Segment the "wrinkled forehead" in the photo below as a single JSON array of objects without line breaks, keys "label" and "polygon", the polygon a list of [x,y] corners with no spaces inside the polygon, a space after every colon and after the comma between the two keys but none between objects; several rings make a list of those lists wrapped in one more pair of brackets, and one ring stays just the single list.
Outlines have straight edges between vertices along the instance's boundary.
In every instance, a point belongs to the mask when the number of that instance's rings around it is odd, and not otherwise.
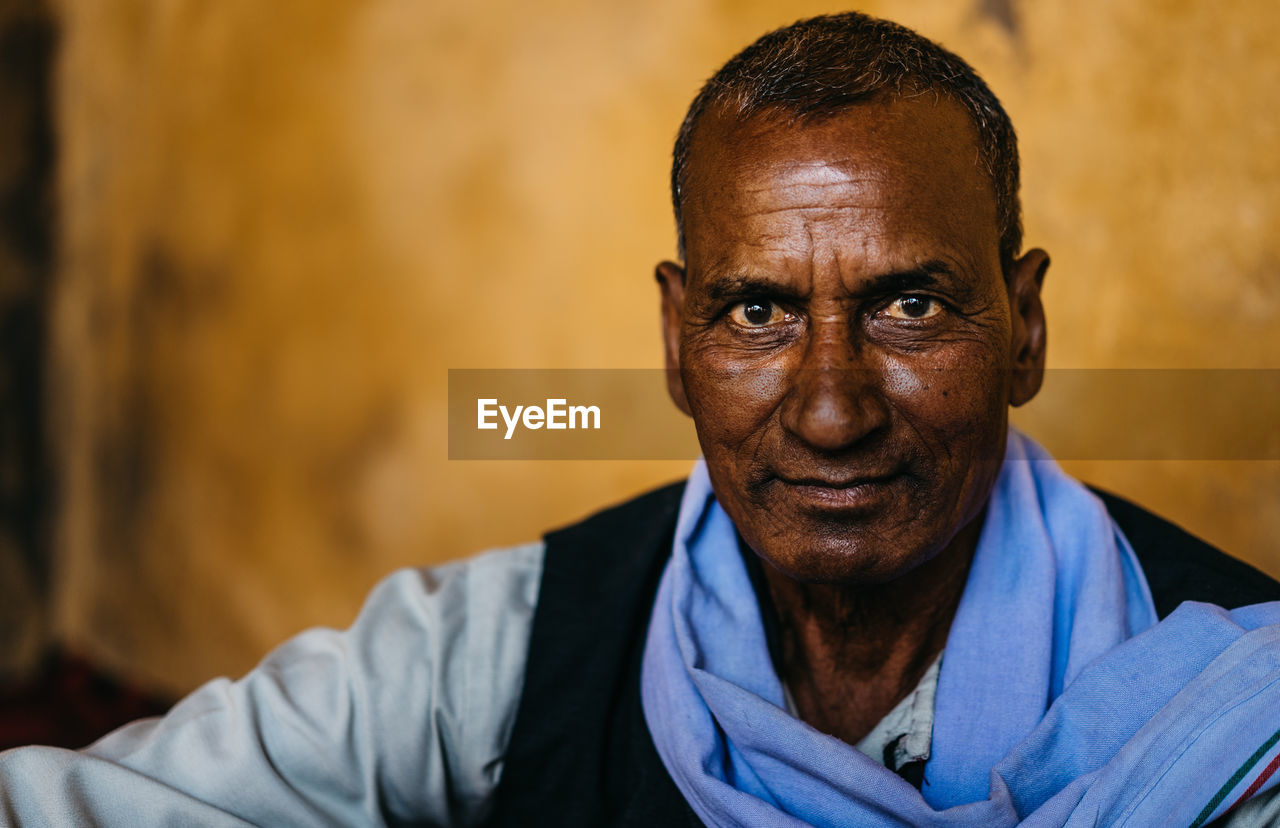
[{"label": "wrinkled forehead", "polygon": [[843,221],[856,225],[873,212],[879,229],[908,236],[935,236],[950,244],[977,245],[997,253],[999,236],[994,190],[980,157],[976,131],[963,108],[946,97],[927,94],[903,99],[884,99],[859,105],[819,120],[794,118],[781,113],[766,113],[743,120],[723,111],[709,112],[693,139],[684,195],[684,228],[691,264],[699,248],[732,240],[750,245],[753,233],[784,234],[810,232],[814,222]]}]

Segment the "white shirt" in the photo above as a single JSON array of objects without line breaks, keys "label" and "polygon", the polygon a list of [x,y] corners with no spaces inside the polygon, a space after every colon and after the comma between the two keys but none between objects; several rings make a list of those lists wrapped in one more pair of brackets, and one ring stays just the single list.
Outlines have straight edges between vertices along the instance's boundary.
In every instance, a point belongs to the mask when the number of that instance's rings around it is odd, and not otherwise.
[{"label": "white shirt", "polygon": [[[396,572],[377,586],[349,630],[312,629],[283,644],[242,680],[217,679],[196,690],[163,718],[134,722],[79,752],[47,747],[27,747],[0,753],[0,824],[30,826],[350,826],[413,823],[444,826],[470,826],[482,819],[500,777],[519,702],[545,549],[537,542],[434,568]],[[857,747],[881,762],[885,746],[902,735],[909,758],[927,758],[938,663],[919,684]],[[1277,824],[1280,819],[1280,796],[1264,796],[1243,806],[1229,822],[1231,828]]]}]

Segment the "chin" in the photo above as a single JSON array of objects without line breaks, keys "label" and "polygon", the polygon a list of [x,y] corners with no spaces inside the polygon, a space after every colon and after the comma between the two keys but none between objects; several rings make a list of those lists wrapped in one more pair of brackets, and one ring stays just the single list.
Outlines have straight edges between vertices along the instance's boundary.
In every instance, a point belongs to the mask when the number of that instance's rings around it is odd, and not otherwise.
[{"label": "chin", "polygon": [[814,531],[815,542],[800,550],[793,548],[771,549],[767,543],[758,546],[748,543],[761,557],[791,579],[804,583],[851,586],[883,584],[898,579],[935,557],[946,544],[923,542],[919,540],[874,534],[864,531],[846,531],[834,536],[829,528]]}]

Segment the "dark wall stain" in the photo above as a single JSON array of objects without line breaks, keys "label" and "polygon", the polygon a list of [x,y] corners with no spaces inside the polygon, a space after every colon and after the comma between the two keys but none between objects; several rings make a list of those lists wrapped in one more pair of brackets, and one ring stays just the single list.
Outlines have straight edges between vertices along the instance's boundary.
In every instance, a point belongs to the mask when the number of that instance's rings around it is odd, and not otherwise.
[{"label": "dark wall stain", "polygon": [[136,285],[122,294],[96,297],[106,328],[100,334],[122,346],[122,373],[98,390],[105,395],[101,419],[94,428],[94,484],[102,502],[96,534],[109,549],[108,554],[137,555],[146,546],[142,533],[152,499],[160,485],[166,440],[174,431],[170,406],[158,395],[172,392],[174,349],[179,346],[182,333],[219,312],[225,304],[226,274],[215,269],[194,267],[180,260],[163,241],[151,240],[139,260]]},{"label": "dark wall stain", "polygon": [[49,559],[49,523],[53,481],[45,428],[45,383],[50,285],[53,273],[56,232],[52,195],[56,149],[51,99],[54,62],[58,44],[58,29],[51,13],[42,1],[0,5],[0,174],[0,535],[17,549],[39,584],[47,586]]},{"label": "dark wall stain", "polygon": [[976,12],[981,16],[989,19],[1001,26],[1012,39],[1018,39],[1020,35],[1019,21],[1015,5],[1015,0],[977,0]]}]

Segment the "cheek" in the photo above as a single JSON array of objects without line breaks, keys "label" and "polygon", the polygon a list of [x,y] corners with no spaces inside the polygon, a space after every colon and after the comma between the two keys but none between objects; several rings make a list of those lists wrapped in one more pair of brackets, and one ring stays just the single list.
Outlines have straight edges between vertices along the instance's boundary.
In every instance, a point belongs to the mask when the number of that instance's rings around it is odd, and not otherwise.
[{"label": "cheek", "polygon": [[936,445],[943,456],[972,456],[976,452],[988,451],[988,443],[1003,437],[1008,399],[1008,372],[996,349],[975,344],[971,347],[948,349],[925,360],[906,358],[886,358],[883,369],[883,389],[894,408],[908,421],[917,434]]},{"label": "cheek", "polygon": [[681,354],[681,373],[686,393],[705,452],[709,453],[712,447],[708,443],[722,444],[735,447],[750,440],[752,435],[762,433],[785,392],[785,370],[773,360],[755,360],[747,361],[709,358],[707,354],[692,349]]},{"label": "cheek", "polygon": [[925,365],[899,362],[886,368],[884,389],[901,422],[899,436],[915,443],[914,475],[922,483],[913,502],[916,516],[927,521],[932,516],[957,529],[977,516],[999,472],[1007,429],[1008,372],[993,352],[979,349]]}]

